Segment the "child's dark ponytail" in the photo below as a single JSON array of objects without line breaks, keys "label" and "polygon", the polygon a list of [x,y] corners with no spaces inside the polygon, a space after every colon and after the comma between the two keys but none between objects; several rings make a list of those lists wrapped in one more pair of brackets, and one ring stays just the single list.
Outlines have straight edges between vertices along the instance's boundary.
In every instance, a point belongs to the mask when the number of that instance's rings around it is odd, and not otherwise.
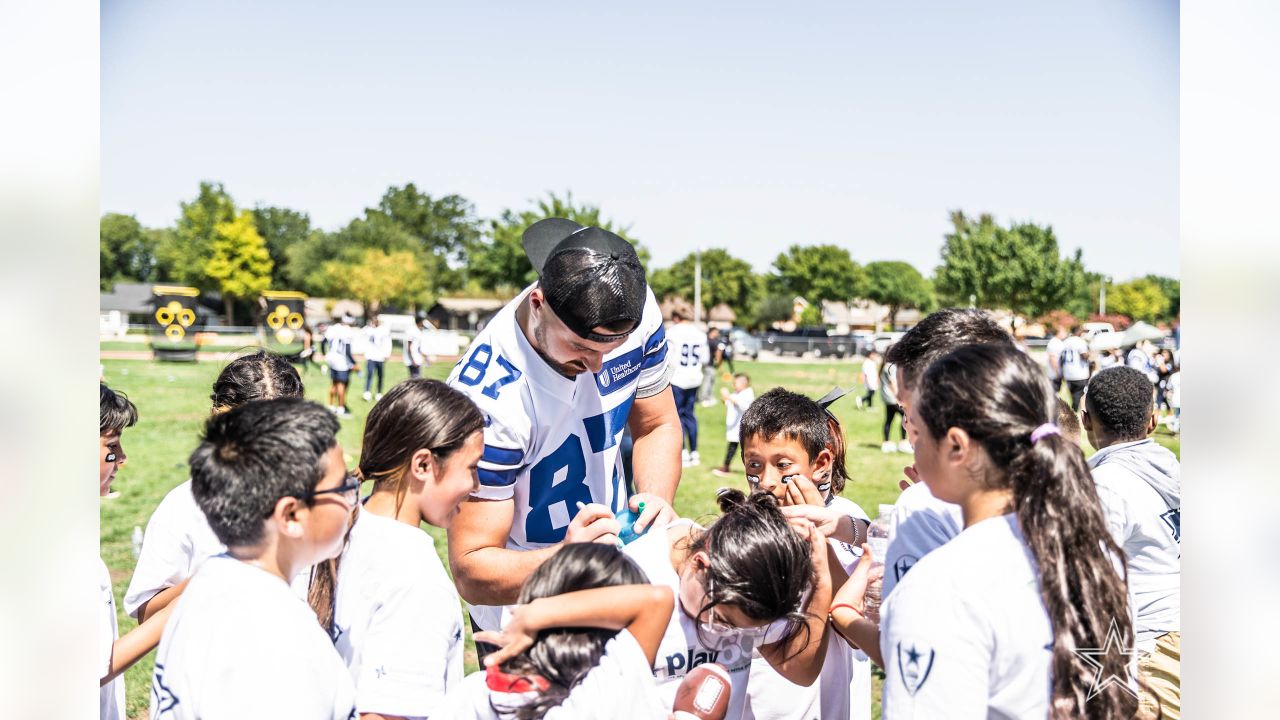
[{"label": "child's dark ponytail", "polygon": [[[917,395],[918,413],[931,437],[942,438],[950,428],[960,428],[983,447],[1001,473],[995,483],[1013,489],[1013,503],[1021,531],[1034,556],[1039,573],[1041,595],[1053,627],[1051,718],[1099,718],[1132,717],[1138,702],[1128,689],[1113,685],[1091,697],[1095,669],[1074,653],[1078,648],[1105,648],[1109,631],[1115,627],[1123,647],[1132,647],[1134,637],[1125,578],[1122,573],[1124,555],[1109,533],[1092,477],[1080,448],[1057,432],[1055,395],[1041,368],[1019,350],[993,345],[965,346],[935,361],[924,373]],[[1129,677],[1123,654],[1100,655],[1103,676]]]}]

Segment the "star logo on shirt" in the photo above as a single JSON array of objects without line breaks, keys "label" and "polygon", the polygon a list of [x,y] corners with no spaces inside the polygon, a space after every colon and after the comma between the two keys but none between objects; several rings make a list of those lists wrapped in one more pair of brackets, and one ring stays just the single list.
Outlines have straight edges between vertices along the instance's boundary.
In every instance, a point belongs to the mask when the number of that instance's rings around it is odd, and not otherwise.
[{"label": "star logo on shirt", "polygon": [[378,679],[383,678],[386,674],[385,666],[379,665],[374,671]]},{"label": "star logo on shirt", "polygon": [[[1133,647],[1124,648],[1117,624],[1113,618],[1111,622],[1102,648],[1082,648],[1072,651],[1077,657],[1095,669],[1088,699],[1091,699],[1114,684],[1119,686],[1134,697],[1138,696],[1135,688],[1136,684],[1133,675],[1137,650]],[[1123,677],[1113,673],[1104,673],[1104,664],[1101,660],[1111,658],[1118,655],[1124,662],[1125,672]]]},{"label": "star logo on shirt", "polygon": [[927,647],[914,642],[908,647],[904,647],[900,641],[897,647],[899,675],[904,686],[913,697],[924,684],[929,676],[936,657],[935,651]]},{"label": "star logo on shirt", "polygon": [[155,671],[153,685],[153,692],[156,698],[155,704],[158,717],[163,716],[165,712],[170,712],[178,703],[178,699],[172,691],[164,682],[165,665],[157,663],[155,666]]},{"label": "star logo on shirt", "polygon": [[336,644],[345,631],[338,625],[335,621],[330,632],[331,640],[334,644]]}]

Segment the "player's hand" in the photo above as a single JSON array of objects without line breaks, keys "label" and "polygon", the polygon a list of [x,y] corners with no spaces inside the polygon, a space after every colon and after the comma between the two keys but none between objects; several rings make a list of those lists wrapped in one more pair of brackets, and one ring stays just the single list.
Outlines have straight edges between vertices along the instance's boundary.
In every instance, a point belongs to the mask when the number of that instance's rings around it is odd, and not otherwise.
[{"label": "player's hand", "polygon": [[784,516],[788,518],[802,518],[811,522],[824,537],[847,541],[852,538],[852,522],[849,516],[837,510],[819,505],[802,504],[785,506],[780,508]]},{"label": "player's hand", "polygon": [[533,645],[538,629],[529,626],[528,619],[530,614],[529,605],[516,605],[511,607],[511,619],[500,632],[484,631],[475,633],[474,640],[494,645],[499,648],[483,658],[483,663],[486,667],[500,664],[519,655]]},{"label": "player's hand", "polygon": [[908,478],[904,480],[900,480],[899,484],[900,490],[904,491],[916,483],[920,482],[918,472],[914,464],[903,468],[903,474]]},{"label": "player's hand", "polygon": [[619,543],[618,536],[621,528],[620,524],[609,509],[603,505],[596,503],[585,504],[579,503],[579,510],[568,526],[565,537],[565,543],[586,542],[596,542],[615,545]]},{"label": "player's hand", "polygon": [[825,499],[812,480],[803,475],[796,474],[784,478],[783,483],[785,490],[780,502],[781,506],[812,505],[825,505]]},{"label": "player's hand", "polygon": [[678,518],[677,514],[668,502],[661,497],[651,493],[638,493],[629,499],[628,506],[632,512],[639,512],[639,505],[643,502],[644,508],[633,525],[633,531],[638,534],[642,533],[655,524],[664,525]]}]

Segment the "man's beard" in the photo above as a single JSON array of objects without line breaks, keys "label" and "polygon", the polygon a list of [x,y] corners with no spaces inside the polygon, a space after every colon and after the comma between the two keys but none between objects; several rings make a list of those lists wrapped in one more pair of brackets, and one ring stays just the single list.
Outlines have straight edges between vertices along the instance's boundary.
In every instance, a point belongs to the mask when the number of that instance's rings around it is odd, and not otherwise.
[{"label": "man's beard", "polygon": [[546,354],[543,348],[547,345],[544,327],[540,322],[534,330],[534,336],[536,344],[534,349],[541,358],[556,372],[569,379],[575,379],[580,374],[587,371],[586,367],[578,363],[560,363]]}]

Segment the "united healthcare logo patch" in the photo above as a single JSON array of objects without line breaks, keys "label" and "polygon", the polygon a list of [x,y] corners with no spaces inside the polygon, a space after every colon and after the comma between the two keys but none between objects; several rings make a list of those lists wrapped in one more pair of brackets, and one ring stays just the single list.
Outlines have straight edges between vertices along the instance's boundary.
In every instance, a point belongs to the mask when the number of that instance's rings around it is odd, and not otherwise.
[{"label": "united healthcare logo patch", "polygon": [[927,680],[931,671],[935,658],[935,651],[914,641],[908,646],[904,646],[900,641],[897,646],[897,660],[899,668],[899,675],[904,686],[910,695],[914,696]]},{"label": "united healthcare logo patch", "polygon": [[600,372],[594,375],[601,395],[607,395],[628,385],[634,376],[642,369],[643,357],[643,348],[636,348],[627,353],[604,363]]}]

